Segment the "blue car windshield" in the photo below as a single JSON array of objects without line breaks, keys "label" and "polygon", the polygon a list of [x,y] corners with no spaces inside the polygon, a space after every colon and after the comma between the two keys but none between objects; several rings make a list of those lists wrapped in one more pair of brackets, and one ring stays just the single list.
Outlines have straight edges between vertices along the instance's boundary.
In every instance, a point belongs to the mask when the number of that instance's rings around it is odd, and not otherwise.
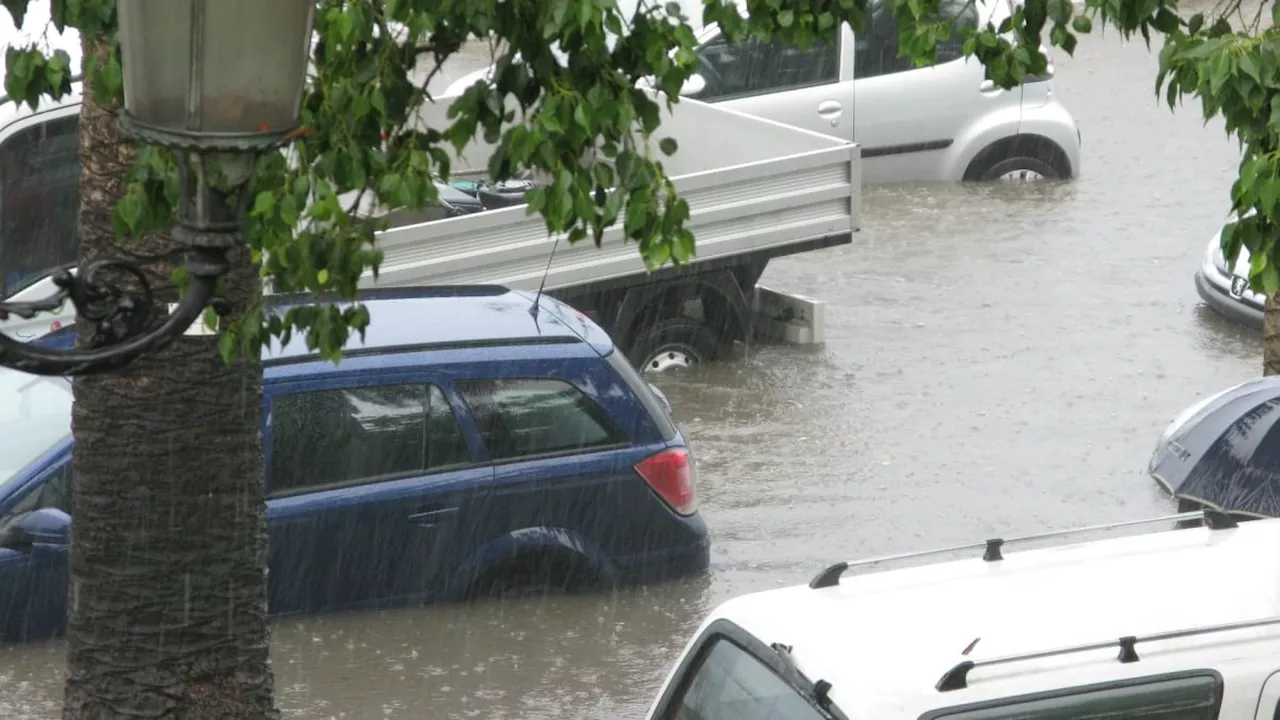
[{"label": "blue car windshield", "polygon": [[70,382],[65,378],[37,376],[13,370],[0,370],[0,496],[16,481],[20,472],[51,449],[70,434],[73,397]]}]

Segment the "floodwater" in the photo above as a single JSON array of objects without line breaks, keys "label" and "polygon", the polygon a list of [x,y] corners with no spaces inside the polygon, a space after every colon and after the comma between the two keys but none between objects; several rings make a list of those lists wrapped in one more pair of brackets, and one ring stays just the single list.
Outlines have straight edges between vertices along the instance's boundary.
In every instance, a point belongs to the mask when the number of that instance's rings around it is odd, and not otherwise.
[{"label": "floodwater", "polygon": [[[1058,58],[1062,93],[1083,127],[1085,174],[1073,184],[1044,186],[921,186],[868,190],[863,230],[852,245],[774,262],[763,283],[827,299],[827,343],[821,348],[772,347],[662,383],[698,454],[702,511],[714,533],[712,568],[703,578],[620,594],[347,615],[275,624],[274,653],[279,702],[287,716],[305,718],[553,718],[564,720],[641,717],[676,653],[707,610],[732,595],[806,581],[821,567],[836,560],[1169,513],[1172,507],[1143,472],[1156,437],[1173,415],[1197,398],[1260,373],[1261,338],[1221,320],[1200,305],[1191,280],[1207,241],[1224,216],[1239,152],[1215,122],[1204,127],[1194,106],[1173,115],[1152,95],[1156,63],[1143,46],[1110,38],[1082,40],[1075,59]],[[53,718],[61,698],[62,644],[0,648],[0,718]]]}]

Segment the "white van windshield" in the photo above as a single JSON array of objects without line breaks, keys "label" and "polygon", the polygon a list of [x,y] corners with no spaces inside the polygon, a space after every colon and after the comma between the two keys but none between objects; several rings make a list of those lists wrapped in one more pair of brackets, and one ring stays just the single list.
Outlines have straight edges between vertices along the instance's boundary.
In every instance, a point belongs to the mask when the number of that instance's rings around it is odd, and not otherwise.
[{"label": "white van windshield", "polygon": [[0,370],[0,496],[15,482],[20,472],[70,434],[73,397],[70,382],[64,378],[36,376],[14,370]]},{"label": "white van windshield", "polygon": [[[8,100],[0,103],[0,299],[9,296],[27,282],[75,259],[78,248],[76,232],[80,165],[78,155],[78,113],[50,110],[70,103],[70,97],[62,102],[41,102],[38,112]],[[61,34],[52,26],[49,2],[29,4],[21,32],[14,27],[10,13],[0,11],[0,39],[5,47],[35,46],[47,53],[67,51],[74,73],[81,67],[81,47],[79,35],[69,28]],[[5,58],[0,52],[0,78],[6,70]]]},{"label": "white van windshield", "polygon": [[78,116],[72,115],[27,126],[11,134],[6,128],[0,135],[0,298],[9,296],[25,283],[42,276],[57,267],[75,261],[78,249],[77,234],[77,208],[79,204]]}]

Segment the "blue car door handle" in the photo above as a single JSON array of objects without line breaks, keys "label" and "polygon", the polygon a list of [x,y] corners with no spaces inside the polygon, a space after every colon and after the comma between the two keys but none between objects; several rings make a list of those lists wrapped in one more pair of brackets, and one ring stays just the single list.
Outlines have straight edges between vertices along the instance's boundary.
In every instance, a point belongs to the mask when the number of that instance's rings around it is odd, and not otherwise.
[{"label": "blue car door handle", "polygon": [[422,509],[408,516],[408,521],[418,526],[427,528],[433,527],[442,519],[451,515],[459,510],[455,507],[450,508]]}]

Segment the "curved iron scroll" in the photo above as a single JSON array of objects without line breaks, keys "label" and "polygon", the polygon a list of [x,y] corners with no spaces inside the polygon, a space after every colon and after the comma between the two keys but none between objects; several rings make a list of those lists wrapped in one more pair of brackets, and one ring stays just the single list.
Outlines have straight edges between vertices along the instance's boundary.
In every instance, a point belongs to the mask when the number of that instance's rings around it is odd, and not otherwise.
[{"label": "curved iron scroll", "polygon": [[[30,318],[40,313],[54,311],[69,300],[77,310],[77,322],[93,324],[93,341],[88,348],[54,349],[16,340],[0,332],[0,366],[36,375],[77,376],[118,370],[144,354],[164,348],[186,331],[213,301],[217,280],[227,269],[224,250],[192,247],[187,262],[190,282],[174,311],[156,328],[153,323],[155,308],[153,292],[142,271],[135,265],[124,260],[106,259],[91,263],[79,274],[60,269],[51,277],[58,290],[51,297],[31,302],[0,302],[0,321],[13,317]],[[131,287],[113,281],[112,276],[129,278]]]}]

